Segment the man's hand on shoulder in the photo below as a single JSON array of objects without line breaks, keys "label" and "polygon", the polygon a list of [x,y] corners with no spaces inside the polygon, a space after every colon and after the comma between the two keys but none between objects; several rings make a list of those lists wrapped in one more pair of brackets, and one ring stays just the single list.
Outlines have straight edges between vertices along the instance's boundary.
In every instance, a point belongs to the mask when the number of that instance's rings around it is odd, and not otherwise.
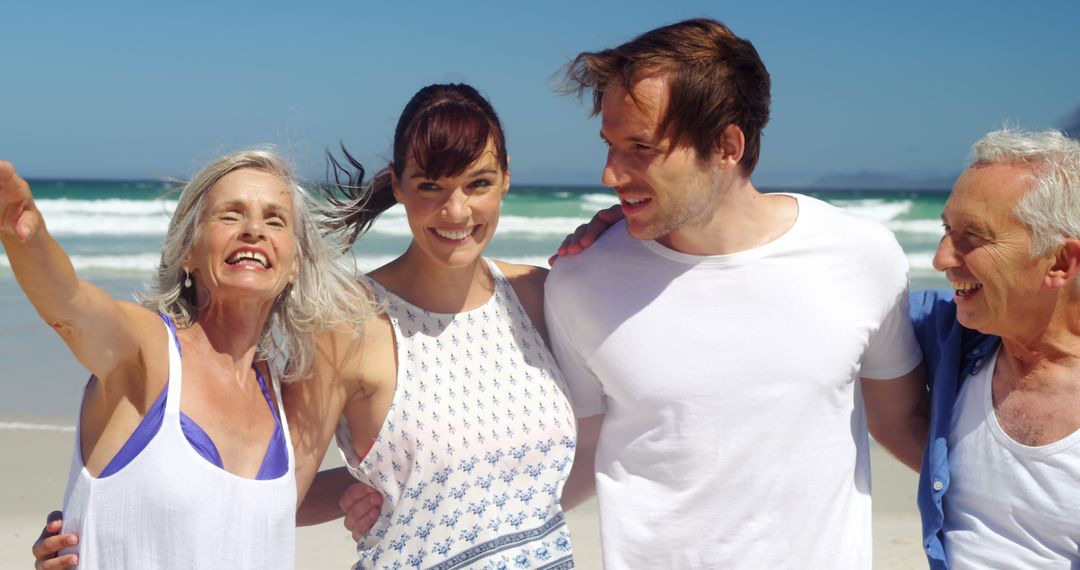
[{"label": "man's hand on shoulder", "polygon": [[624,217],[621,206],[617,204],[608,208],[599,210],[589,222],[581,225],[571,234],[566,236],[555,254],[548,259],[549,265],[553,266],[559,257],[570,255],[577,255],[592,245],[599,236]]}]

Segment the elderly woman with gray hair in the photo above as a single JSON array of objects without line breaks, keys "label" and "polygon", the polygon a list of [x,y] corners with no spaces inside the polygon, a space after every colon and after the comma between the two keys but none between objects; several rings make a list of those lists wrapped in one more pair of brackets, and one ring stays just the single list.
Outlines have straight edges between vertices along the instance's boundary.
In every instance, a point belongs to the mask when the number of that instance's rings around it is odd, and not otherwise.
[{"label": "elderly woman with gray hair", "polygon": [[188,568],[233,567],[292,568],[296,491],[293,451],[281,404],[280,383],[304,377],[314,359],[314,332],[332,326],[358,327],[371,312],[370,293],[351,271],[336,262],[311,215],[310,200],[285,163],[270,152],[257,150],[230,154],[209,164],[183,188],[165,240],[160,267],[138,304],[119,301],[77,277],[67,255],[48,232],[28,186],[9,163],[0,162],[0,237],[15,275],[31,303],[92,375],[84,392],[65,503],[65,536],[78,535],[78,543],[63,554],[76,554],[81,568]]}]

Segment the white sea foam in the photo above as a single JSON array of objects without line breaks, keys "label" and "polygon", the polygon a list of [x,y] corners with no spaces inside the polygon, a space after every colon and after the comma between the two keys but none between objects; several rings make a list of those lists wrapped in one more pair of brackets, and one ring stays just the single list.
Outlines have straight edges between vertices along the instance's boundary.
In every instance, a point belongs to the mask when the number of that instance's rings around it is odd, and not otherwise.
[{"label": "white sea foam", "polygon": [[116,199],[94,200],[44,199],[37,201],[51,233],[57,236],[69,236],[110,235],[127,236],[140,235],[157,236],[164,235],[170,218],[176,206],[176,200],[130,200]]},{"label": "white sea foam", "polygon": [[888,228],[896,233],[902,232],[914,234],[923,234],[940,236],[942,233],[942,227],[940,219],[914,219],[910,220],[892,220],[887,223]]},{"label": "white sea foam", "polygon": [[540,236],[553,236],[561,238],[575,230],[579,225],[588,221],[588,217],[555,217],[535,218],[519,216],[505,216],[500,219],[498,231],[499,235],[510,234],[522,234]]},{"label": "white sea foam", "polygon": [[[160,253],[141,253],[129,255],[74,255],[69,256],[76,271],[101,270],[127,274],[136,273],[150,274],[160,262]],[[6,255],[0,255],[0,267],[10,268],[10,261]]]},{"label": "white sea foam", "polygon": [[889,222],[911,210],[913,204],[912,200],[890,201],[883,199],[871,198],[873,199],[843,200],[832,200],[833,204],[855,214],[871,217],[884,222]]},{"label": "white sea foam", "polygon": [[605,208],[615,204],[619,201],[613,193],[595,193],[593,194],[585,194],[581,195],[582,206],[582,210],[592,213],[599,209]]},{"label": "white sea foam", "polygon": [[906,254],[910,270],[912,274],[927,275],[938,273],[932,266],[932,262],[935,252],[931,251],[914,251]]},{"label": "white sea foam", "polygon": [[55,199],[42,199],[35,202],[46,217],[61,214],[117,214],[140,215],[159,215],[168,218],[176,208],[178,202],[174,200],[136,200],[114,199],[91,200]]},{"label": "white sea foam", "polygon": [[168,216],[113,216],[59,216],[46,217],[48,227],[51,233],[56,236],[136,236],[159,237],[165,234],[169,221]]},{"label": "white sea foam", "polygon": [[25,431],[43,431],[66,432],[75,432],[75,426],[30,423],[22,422],[0,422],[0,430]]}]

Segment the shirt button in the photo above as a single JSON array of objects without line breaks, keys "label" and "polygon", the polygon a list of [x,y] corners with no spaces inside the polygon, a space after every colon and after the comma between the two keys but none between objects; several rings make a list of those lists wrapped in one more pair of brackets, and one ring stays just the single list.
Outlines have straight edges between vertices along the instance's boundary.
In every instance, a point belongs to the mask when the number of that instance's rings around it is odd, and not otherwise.
[{"label": "shirt button", "polygon": [[933,489],[937,491],[939,491],[943,489],[943,483],[940,481],[934,481],[933,485]]}]

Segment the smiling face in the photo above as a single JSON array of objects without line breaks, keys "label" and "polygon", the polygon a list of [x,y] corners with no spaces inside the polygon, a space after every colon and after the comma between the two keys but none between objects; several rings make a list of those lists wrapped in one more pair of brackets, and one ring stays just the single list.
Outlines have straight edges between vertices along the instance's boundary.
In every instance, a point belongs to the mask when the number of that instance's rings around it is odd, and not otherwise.
[{"label": "smiling face", "polygon": [[209,293],[214,300],[238,293],[259,299],[275,299],[295,278],[298,271],[293,194],[283,180],[276,175],[260,170],[246,168],[227,173],[208,192],[195,243],[185,259],[184,268],[192,274],[201,294]]},{"label": "smiling face", "polygon": [[958,179],[941,215],[945,233],[933,260],[935,269],[943,272],[954,288],[959,322],[965,326],[983,332],[1007,337],[1031,315],[1036,314],[1042,296],[1046,294],[1043,284],[1047,271],[1053,262],[1052,256],[1031,257],[1031,233],[1017,218],[1014,212],[1017,202],[1030,187],[1033,179],[1031,171],[1019,165],[992,164],[971,166]]},{"label": "smiling face", "polygon": [[436,179],[428,178],[411,157],[407,160],[401,176],[393,175],[393,189],[396,200],[404,205],[413,238],[411,249],[415,248],[439,264],[455,267],[470,265],[478,259],[495,232],[501,209],[501,201],[509,187],[509,175],[501,168],[493,142],[489,140],[487,145],[478,158],[461,173]]},{"label": "smiling face", "polygon": [[707,218],[717,209],[719,194],[716,189],[722,184],[723,172],[714,164],[715,158],[702,161],[694,149],[682,146],[671,149],[669,140],[659,139],[657,131],[659,119],[668,99],[666,79],[661,73],[642,77],[633,86],[635,99],[619,84],[609,85],[604,94],[601,107],[602,123],[601,136],[609,147],[602,179],[603,184],[614,189],[618,195],[630,234],[637,239],[659,239],[664,244],[664,238],[673,232]]}]

